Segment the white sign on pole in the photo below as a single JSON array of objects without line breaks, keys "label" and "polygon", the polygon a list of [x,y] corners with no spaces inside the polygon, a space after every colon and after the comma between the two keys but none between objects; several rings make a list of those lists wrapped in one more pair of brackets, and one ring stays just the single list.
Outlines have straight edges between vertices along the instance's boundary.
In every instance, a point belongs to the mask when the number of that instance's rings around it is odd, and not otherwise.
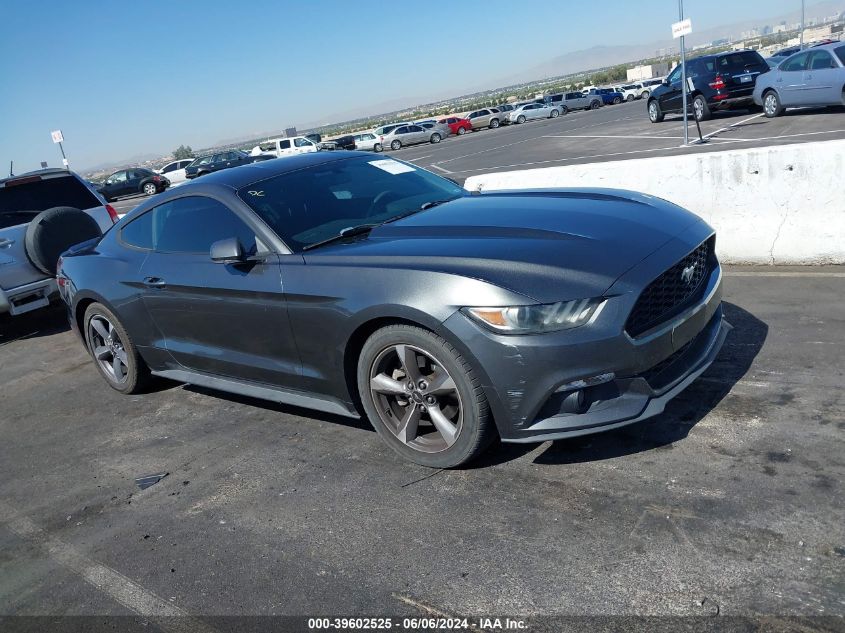
[{"label": "white sign on pole", "polygon": [[51,131],[52,141],[55,143],[59,143],[63,142],[63,136],[61,130]]},{"label": "white sign on pole", "polygon": [[692,32],[691,19],[688,18],[681,21],[672,24],[672,34],[675,39],[683,36],[688,35]]}]

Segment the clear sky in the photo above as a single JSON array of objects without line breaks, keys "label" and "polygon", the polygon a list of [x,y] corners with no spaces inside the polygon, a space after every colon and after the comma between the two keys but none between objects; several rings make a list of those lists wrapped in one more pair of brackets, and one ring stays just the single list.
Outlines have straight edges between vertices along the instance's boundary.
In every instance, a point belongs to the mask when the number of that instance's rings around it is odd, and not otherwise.
[{"label": "clear sky", "polygon": [[[332,120],[331,116],[408,97],[410,102],[472,91],[561,54],[601,44],[642,44],[666,37],[679,9],[675,0],[604,0],[600,2],[542,2],[535,0],[457,0],[450,2],[347,0],[184,0],[120,2],[91,0],[1,0],[0,15],[0,174],[5,175],[13,158],[16,172],[37,168],[41,160],[60,165],[59,149],[50,142],[50,130],[62,129],[71,166],[79,169],[149,153],[165,153],[183,143],[199,148],[224,139]],[[697,30],[793,11],[800,6],[799,0],[686,0],[686,10]]]}]

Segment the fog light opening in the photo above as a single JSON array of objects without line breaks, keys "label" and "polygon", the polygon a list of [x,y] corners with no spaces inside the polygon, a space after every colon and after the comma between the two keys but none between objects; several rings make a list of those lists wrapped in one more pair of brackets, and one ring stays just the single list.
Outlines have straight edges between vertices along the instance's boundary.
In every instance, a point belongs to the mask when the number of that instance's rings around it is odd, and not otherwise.
[{"label": "fog light opening", "polygon": [[584,391],[585,390],[579,389],[567,395],[564,399],[561,408],[565,413],[576,414],[581,414],[586,412],[589,407]]}]

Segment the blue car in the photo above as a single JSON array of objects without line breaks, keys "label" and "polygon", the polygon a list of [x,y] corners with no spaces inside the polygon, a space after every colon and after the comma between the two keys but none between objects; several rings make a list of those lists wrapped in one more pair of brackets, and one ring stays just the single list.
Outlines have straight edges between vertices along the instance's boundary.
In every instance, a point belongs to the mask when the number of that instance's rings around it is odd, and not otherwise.
[{"label": "blue car", "polygon": [[603,105],[615,105],[621,103],[624,99],[623,94],[614,90],[611,88],[604,88],[596,89],[594,88],[589,91],[588,95],[595,95],[601,97]]}]

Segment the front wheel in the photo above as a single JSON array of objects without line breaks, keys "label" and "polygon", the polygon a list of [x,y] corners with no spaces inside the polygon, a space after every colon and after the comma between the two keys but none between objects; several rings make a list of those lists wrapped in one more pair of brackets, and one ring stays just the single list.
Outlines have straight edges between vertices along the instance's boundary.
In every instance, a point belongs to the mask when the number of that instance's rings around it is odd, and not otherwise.
[{"label": "front wheel", "polygon": [[430,138],[430,143],[435,144],[440,142],[441,140],[441,135],[438,133],[433,133]]},{"label": "front wheel", "polygon": [[390,145],[391,149],[395,151],[400,149],[402,145],[400,141],[398,140],[393,140]]},{"label": "front wheel", "polygon": [[627,102],[631,102],[634,100],[634,96],[632,94],[628,94],[630,95],[627,95],[626,100]]},{"label": "front wheel", "polygon": [[459,127],[457,131],[457,134],[460,135],[464,135],[467,131],[468,130],[464,127]]},{"label": "front wheel", "polygon": [[383,151],[383,146],[379,143],[375,143],[373,147],[373,150],[378,153]]},{"label": "front wheel", "polygon": [[711,117],[711,112],[706,100],[702,95],[697,95],[693,101],[693,113],[695,118],[698,122],[709,120]]},{"label": "front wheel", "polygon": [[95,302],[88,306],[83,317],[83,331],[89,352],[94,359],[98,370],[110,387],[124,394],[139,393],[151,380],[150,370],[139,354],[132,340],[114,313],[103,305]]},{"label": "front wheel", "polygon": [[525,123],[526,119],[527,118],[523,115],[519,115],[516,121],[518,124],[522,124]]},{"label": "front wheel", "polygon": [[499,127],[500,123],[498,119],[492,119],[489,125],[490,129],[495,129]]},{"label": "front wheel", "polygon": [[665,117],[660,108],[656,100],[653,100],[648,103],[648,112],[649,118],[652,123],[659,123],[663,121]]},{"label": "front wheel", "polygon": [[365,412],[382,439],[395,451],[410,461],[433,468],[448,468],[458,466],[480,455],[496,436],[487,401],[473,368],[460,353],[445,340],[432,332],[412,325],[396,324],[378,330],[365,342],[358,360],[357,385]]},{"label": "front wheel", "polygon": [[613,98],[613,104],[617,104],[616,105],[620,104],[622,100],[621,97],[617,97],[619,96]]},{"label": "front wheel", "polygon": [[764,113],[767,118],[773,118],[779,116],[783,113],[783,107],[777,94],[773,89],[764,94],[763,99],[763,103]]},{"label": "front wheel", "polygon": [[646,100],[649,98],[650,94],[651,93],[647,90],[646,90],[642,92],[640,96],[640,99]]},{"label": "front wheel", "polygon": [[143,185],[142,191],[146,195],[151,196],[157,192],[157,188],[155,184],[150,182]]}]

